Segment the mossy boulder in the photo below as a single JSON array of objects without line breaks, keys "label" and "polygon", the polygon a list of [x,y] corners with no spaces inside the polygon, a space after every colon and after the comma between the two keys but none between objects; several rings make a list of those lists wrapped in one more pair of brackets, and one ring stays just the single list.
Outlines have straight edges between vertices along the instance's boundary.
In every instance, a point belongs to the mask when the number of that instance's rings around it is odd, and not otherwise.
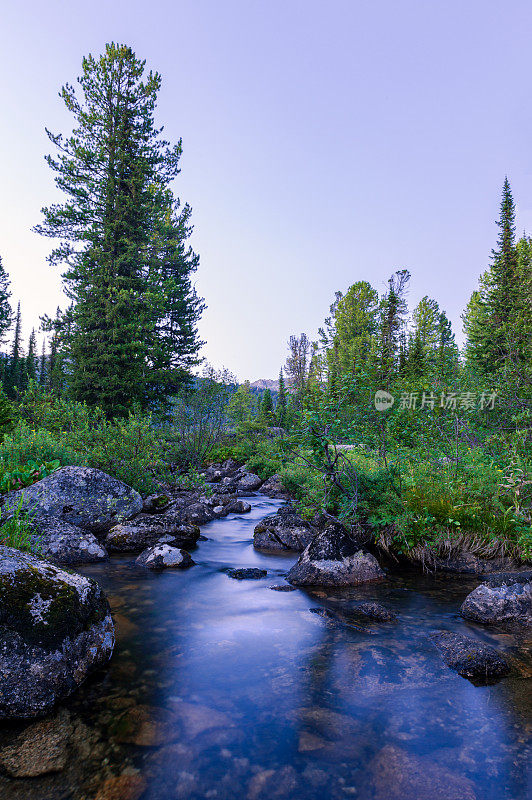
[{"label": "mossy boulder", "polygon": [[385,573],[373,555],[361,549],[359,545],[339,523],[333,523],[316,536],[303,552],[297,562],[287,574],[287,581],[296,586],[351,586],[381,580],[385,577]]},{"label": "mossy boulder", "polygon": [[45,714],[58,702],[71,694],[83,681],[90,672],[106,663],[112,655],[114,644],[114,628],[107,600],[97,583],[91,579],[60,568],[35,556],[12,548],[0,547],[0,719],[29,718]]},{"label": "mossy boulder", "polygon": [[22,497],[22,507],[32,511],[38,515],[44,514],[61,520],[98,535],[106,533],[115,523],[132,518],[142,510],[143,502],[139,493],[122,482],[97,469],[77,466],[66,466],[28,487],[9,493],[3,500],[2,516],[6,517],[18,506]]}]

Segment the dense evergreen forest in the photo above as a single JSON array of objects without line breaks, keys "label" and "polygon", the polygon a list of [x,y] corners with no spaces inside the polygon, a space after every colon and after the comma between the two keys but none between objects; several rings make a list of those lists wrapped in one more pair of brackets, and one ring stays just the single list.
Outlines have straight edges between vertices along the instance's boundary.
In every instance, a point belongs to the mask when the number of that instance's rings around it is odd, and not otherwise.
[{"label": "dense evergreen forest", "polygon": [[49,267],[61,269],[68,305],[37,321],[27,343],[22,341],[21,303],[12,308],[7,263],[0,267],[0,333],[5,349],[0,365],[3,394],[1,400],[0,488],[4,491],[32,483],[62,465],[83,464],[99,467],[144,492],[167,480],[186,485],[201,485],[200,470],[207,464],[230,456],[264,478],[276,474],[307,517],[323,510],[364,526],[381,549],[425,561],[439,553],[466,549],[485,555],[508,554],[525,560],[532,556],[532,238],[516,236],[514,201],[508,179],[504,180],[495,246],[463,315],[466,344],[461,353],[449,320],[437,300],[425,296],[412,311],[407,307],[410,274],[406,268],[394,272],[383,295],[363,279],[336,294],[315,342],[305,334],[291,336],[276,391],[259,391],[201,363],[197,324],[205,305],[192,284],[200,259],[191,249],[192,209],[173,194],[172,183],[178,175],[182,144],[166,142],[154,119],[161,77],[147,69],[128,46],[109,44],[101,57],[85,57],[77,87],[65,83],[60,95],[73,121],[69,135],[47,131],[53,153],[45,157],[65,201],[44,208],[35,232],[54,240]]}]

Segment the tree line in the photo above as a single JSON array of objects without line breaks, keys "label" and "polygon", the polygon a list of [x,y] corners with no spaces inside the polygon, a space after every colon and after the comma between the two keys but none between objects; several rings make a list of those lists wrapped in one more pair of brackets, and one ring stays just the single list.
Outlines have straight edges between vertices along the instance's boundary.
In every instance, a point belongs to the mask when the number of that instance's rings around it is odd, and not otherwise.
[{"label": "tree line", "polygon": [[516,412],[530,413],[532,397],[532,239],[526,235],[516,238],[515,206],[509,182],[506,177],[503,187],[498,226],[499,234],[488,268],[480,277],[478,289],[473,292],[463,316],[466,341],[462,353],[458,348],[450,321],[435,299],[424,296],[409,315],[407,299],[410,273],[404,268],[390,277],[386,291],[381,295],[366,281],[355,282],[345,293],[337,292],[329,314],[319,332],[319,340],[313,341],[305,334],[290,337],[285,372],[291,392],[303,403],[312,403],[312,397],[325,391],[333,394],[345,377],[352,378],[351,387],[359,387],[367,403],[376,389],[424,388],[437,390],[462,388],[495,390],[509,415]]}]

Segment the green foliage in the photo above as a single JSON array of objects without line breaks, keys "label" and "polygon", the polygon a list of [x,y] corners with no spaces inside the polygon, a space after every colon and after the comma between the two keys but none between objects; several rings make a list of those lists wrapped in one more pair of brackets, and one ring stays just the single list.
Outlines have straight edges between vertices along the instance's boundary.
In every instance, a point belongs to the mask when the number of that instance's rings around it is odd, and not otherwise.
[{"label": "green foliage", "polygon": [[0,388],[0,445],[6,434],[13,430],[15,422],[15,413],[13,407],[2,390]]},{"label": "green foliage", "polygon": [[17,469],[3,472],[0,478],[0,492],[4,493],[28,486],[51,474],[61,466],[60,461],[56,460],[48,462],[27,461],[24,465]]},{"label": "green foliage", "polygon": [[41,464],[48,463],[58,460],[62,466],[85,463],[85,458],[60,436],[43,428],[36,429],[28,424],[25,420],[21,420],[10,434],[6,436],[0,446],[0,466],[4,472],[13,472],[24,467],[30,462]]},{"label": "green foliage", "polygon": [[250,446],[250,453],[245,460],[247,469],[265,480],[280,470],[284,462],[283,456],[279,448],[278,440],[274,439],[264,439],[254,443],[254,446]]},{"label": "green foliage", "polygon": [[31,514],[22,509],[23,503],[23,497],[19,502],[8,519],[0,525],[0,545],[37,553],[40,551],[40,537],[32,530],[31,521]]},{"label": "green foliage", "polygon": [[166,458],[171,462],[177,462],[180,467],[190,467],[197,468],[207,461],[214,458],[213,454],[226,435],[227,415],[226,411],[230,395],[230,385],[234,377],[225,372],[218,373],[207,367],[202,378],[196,380],[195,384],[180,391],[173,400],[169,416],[171,424],[166,428],[167,436]]}]

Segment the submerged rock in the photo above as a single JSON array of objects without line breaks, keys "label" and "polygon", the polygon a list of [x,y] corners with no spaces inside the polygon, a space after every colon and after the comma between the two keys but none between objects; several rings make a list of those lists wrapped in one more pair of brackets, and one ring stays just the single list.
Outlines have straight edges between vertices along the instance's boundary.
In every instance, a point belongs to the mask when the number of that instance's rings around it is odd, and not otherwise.
[{"label": "submerged rock", "polygon": [[245,579],[259,579],[267,575],[267,571],[262,569],[252,568],[235,568],[227,571],[228,576],[234,579],[240,580]]},{"label": "submerged rock", "polygon": [[484,624],[496,624],[528,626],[532,626],[532,572],[524,573],[503,573],[492,576],[470,593],[466,598],[461,607],[461,613],[464,618]]},{"label": "submerged rock", "polygon": [[395,613],[391,611],[381,604],[377,602],[364,602],[358,604],[350,609],[350,612],[358,616],[377,621],[394,621],[398,618]]},{"label": "submerged rock", "polygon": [[7,516],[17,507],[22,497],[22,508],[26,510],[30,509],[38,516],[43,514],[61,520],[98,535],[107,532],[115,522],[128,519],[141,511],[143,503],[140,494],[124,483],[99,470],[87,467],[66,466],[30,486],[10,493],[5,497],[2,510],[2,516]]},{"label": "submerged rock", "polygon": [[35,534],[33,543],[35,552],[57,564],[68,565],[99,562],[107,559],[108,555],[106,551],[100,544],[94,534],[61,519],[43,514],[32,517],[30,525]]},{"label": "submerged rock", "polygon": [[287,580],[295,586],[349,586],[383,579],[386,575],[373,555],[360,549],[357,543],[350,537],[342,526],[333,524],[317,535],[304,551],[297,562],[287,574]]},{"label": "submerged rock", "polygon": [[284,592],[289,592],[296,591],[296,587],[292,586],[289,584],[283,584],[281,585],[276,585],[270,586],[270,589],[275,591]]},{"label": "submerged rock", "polygon": [[146,790],[148,785],[145,777],[138,772],[135,772],[130,769],[117,776],[107,777],[99,789],[94,800],[139,800]]},{"label": "submerged rock", "polygon": [[374,800],[404,800],[409,797],[413,800],[478,800],[473,783],[468,779],[440,766],[426,757],[419,757],[394,746],[386,745],[370,763],[367,778],[371,786],[370,795]]},{"label": "submerged rock", "polygon": [[137,564],[154,570],[168,568],[174,568],[183,569],[193,566],[194,562],[187,551],[165,544],[158,544],[141,553],[136,560]]},{"label": "submerged rock", "polygon": [[494,649],[478,641],[463,635],[447,631],[438,631],[429,636],[439,651],[446,664],[460,675],[469,679],[473,682],[484,685],[495,682],[509,673],[510,669],[506,660]]},{"label": "submerged rock", "polygon": [[176,726],[176,715],[165,708],[145,705],[136,705],[127,710],[117,719],[112,722],[109,732],[111,738],[120,743],[131,744],[140,747],[151,747],[160,746],[172,741],[179,736],[179,732]]},{"label": "submerged rock", "polygon": [[270,552],[302,552],[311,542],[318,531],[298,515],[290,505],[285,508],[282,508],[276,513],[266,517],[255,526],[253,545],[255,549]]},{"label": "submerged rock", "polygon": [[0,767],[10,776],[16,778],[31,778],[63,770],[67,763],[69,755],[69,748],[73,732],[69,713],[62,709],[57,715],[34,723],[28,726],[7,745],[0,750]]},{"label": "submerged rock", "polygon": [[190,548],[195,546],[200,534],[199,527],[182,522],[180,516],[171,516],[166,513],[154,515],[141,514],[129,522],[114,526],[109,532],[105,540],[105,545],[109,552],[140,552],[147,547],[152,547],[161,541],[176,547]]},{"label": "submerged rock", "polygon": [[72,694],[91,671],[104,665],[111,657],[114,646],[114,627],[107,599],[96,582],[75,573],[68,572],[38,558],[11,548],[0,547],[0,693],[0,719],[29,718],[47,713],[56,703]]}]

